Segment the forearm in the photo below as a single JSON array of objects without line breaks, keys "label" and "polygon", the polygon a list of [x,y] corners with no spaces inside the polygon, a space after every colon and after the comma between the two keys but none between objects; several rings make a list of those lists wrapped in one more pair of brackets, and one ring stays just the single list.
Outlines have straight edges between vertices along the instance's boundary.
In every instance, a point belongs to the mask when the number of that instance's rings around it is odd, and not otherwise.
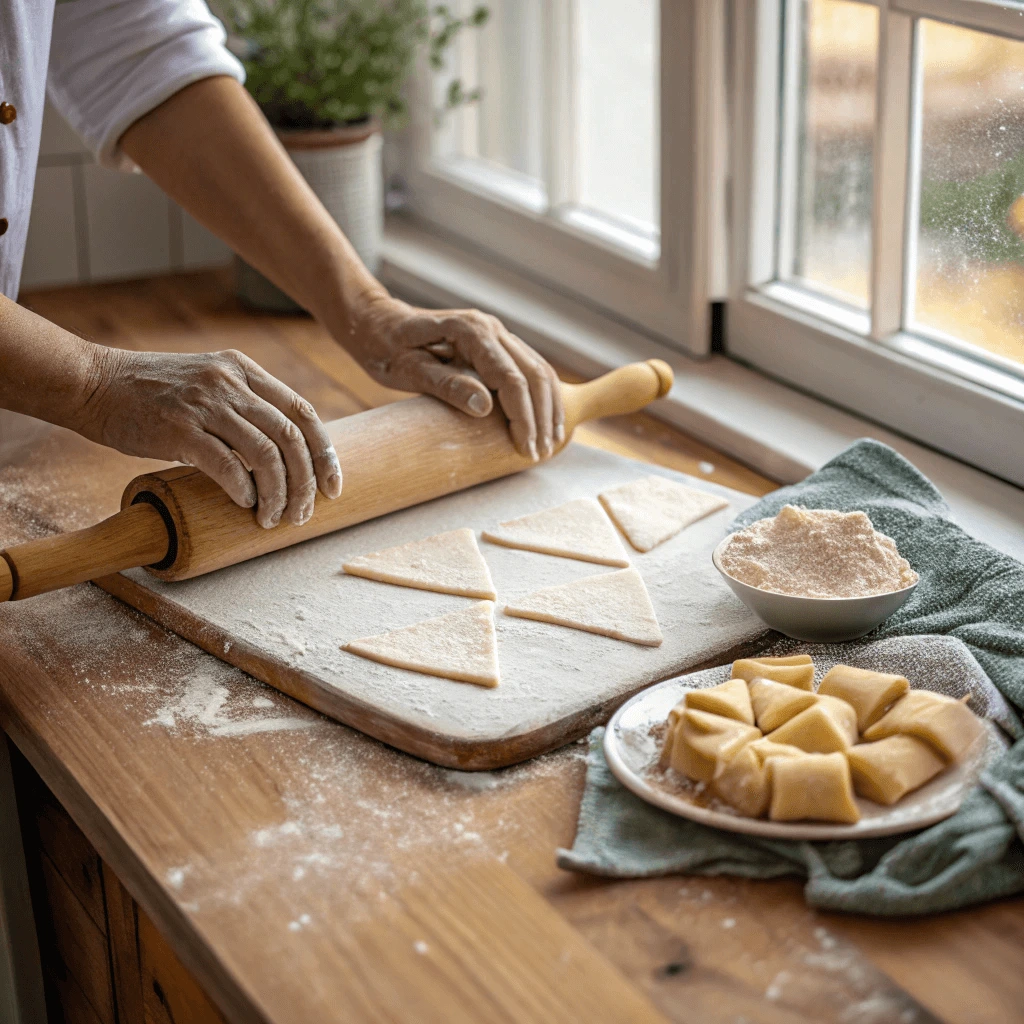
[{"label": "forearm", "polygon": [[354,311],[385,292],[361,262],[351,245],[295,168],[253,100],[237,82],[227,77],[208,78],[185,88],[135,123],[122,137],[121,147],[142,170],[192,215],[327,326],[336,338],[347,339],[355,326]]},{"label": "forearm", "polygon": [[80,338],[0,295],[0,408],[21,413],[76,430],[81,429],[89,405],[102,377],[100,369],[109,351]]},{"label": "forearm", "polygon": [[[561,440],[563,415],[558,381],[551,367],[495,318],[473,310],[425,310],[394,300],[366,269],[344,235],[302,178],[251,98],[235,80],[221,77],[207,79],[185,88],[135,123],[121,138],[122,149],[167,193],[317,318],[375,379],[392,387],[434,395],[474,416],[488,415],[496,392],[518,450],[534,458],[551,453],[555,440]],[[456,356],[455,361],[439,358],[439,352]]]}]

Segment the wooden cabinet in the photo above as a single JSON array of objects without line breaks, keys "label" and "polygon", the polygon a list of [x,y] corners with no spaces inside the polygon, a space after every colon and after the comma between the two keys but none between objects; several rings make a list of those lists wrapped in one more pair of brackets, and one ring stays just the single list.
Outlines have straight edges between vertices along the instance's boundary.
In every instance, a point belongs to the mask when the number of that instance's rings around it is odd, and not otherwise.
[{"label": "wooden cabinet", "polygon": [[224,1019],[145,914],[22,755],[11,745],[11,758],[43,970],[49,1024],[227,1024]]}]

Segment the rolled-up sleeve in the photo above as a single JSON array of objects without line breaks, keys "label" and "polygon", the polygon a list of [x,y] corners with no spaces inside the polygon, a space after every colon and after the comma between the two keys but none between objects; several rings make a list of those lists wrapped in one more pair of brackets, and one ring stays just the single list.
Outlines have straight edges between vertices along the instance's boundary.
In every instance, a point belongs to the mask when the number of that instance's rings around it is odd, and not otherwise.
[{"label": "rolled-up sleeve", "polygon": [[104,166],[131,171],[133,164],[120,150],[119,139],[134,122],[189,84],[211,76],[228,75],[244,82],[244,71],[238,60],[226,49],[224,28],[201,0],[72,0],[56,5],[52,36],[48,82],[48,96]]}]

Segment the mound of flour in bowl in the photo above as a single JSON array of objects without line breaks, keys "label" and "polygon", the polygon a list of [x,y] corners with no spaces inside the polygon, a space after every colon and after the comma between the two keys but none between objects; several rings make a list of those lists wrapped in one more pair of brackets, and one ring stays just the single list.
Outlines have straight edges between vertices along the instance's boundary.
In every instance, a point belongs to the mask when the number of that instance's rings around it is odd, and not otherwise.
[{"label": "mound of flour in bowl", "polygon": [[760,520],[734,535],[720,556],[721,566],[729,576],[758,589],[796,596],[819,598],[841,598],[864,597],[901,590],[918,581],[918,575],[900,554],[893,539],[875,530],[869,517],[862,511],[846,513],[834,510],[819,510],[787,505],[774,517]]}]

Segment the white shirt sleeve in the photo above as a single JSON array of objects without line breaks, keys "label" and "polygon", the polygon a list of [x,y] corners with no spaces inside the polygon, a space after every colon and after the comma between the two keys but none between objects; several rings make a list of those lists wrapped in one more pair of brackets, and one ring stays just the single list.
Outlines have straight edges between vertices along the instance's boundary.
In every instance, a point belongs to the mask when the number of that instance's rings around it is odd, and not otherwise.
[{"label": "white shirt sleeve", "polygon": [[49,98],[104,166],[131,171],[135,167],[119,148],[120,137],[133,123],[187,85],[214,75],[227,75],[244,82],[244,71],[239,61],[226,49],[224,28],[201,0],[71,0],[56,5],[53,27],[47,88]]}]

